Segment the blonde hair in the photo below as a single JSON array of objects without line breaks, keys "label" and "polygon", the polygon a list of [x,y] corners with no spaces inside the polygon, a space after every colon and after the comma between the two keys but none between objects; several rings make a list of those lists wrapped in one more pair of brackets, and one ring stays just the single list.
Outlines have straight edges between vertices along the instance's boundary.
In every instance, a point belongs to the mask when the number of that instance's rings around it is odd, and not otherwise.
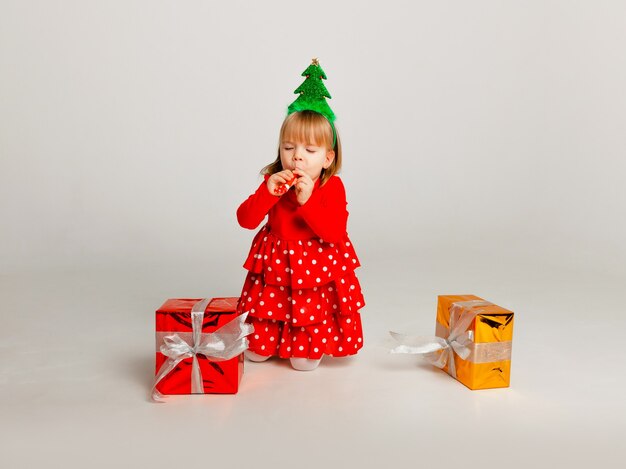
[{"label": "blonde hair", "polygon": [[341,145],[339,136],[335,128],[336,141],[333,148],[333,129],[329,121],[322,114],[312,111],[305,110],[289,114],[284,120],[280,130],[278,154],[276,160],[266,166],[261,170],[261,174],[267,174],[271,175],[283,170],[280,155],[280,145],[285,141],[311,143],[319,146],[323,146],[328,150],[334,150],[335,154],[334,158],[328,169],[322,169],[320,177],[320,185],[325,184],[331,177],[339,172],[341,168]]}]

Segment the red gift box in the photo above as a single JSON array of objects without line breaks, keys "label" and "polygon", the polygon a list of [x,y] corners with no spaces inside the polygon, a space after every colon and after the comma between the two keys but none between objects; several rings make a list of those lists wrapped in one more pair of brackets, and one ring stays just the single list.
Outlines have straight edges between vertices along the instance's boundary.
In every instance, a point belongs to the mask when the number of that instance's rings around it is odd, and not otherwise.
[{"label": "red gift box", "polygon": [[245,315],[238,315],[236,311],[239,298],[214,298],[209,301],[201,299],[168,299],[156,312],[156,374],[153,399],[158,400],[159,394],[181,394],[204,393],[229,394],[237,393],[243,370],[244,363],[242,351],[248,346],[245,336],[252,332],[252,326],[244,323]]}]

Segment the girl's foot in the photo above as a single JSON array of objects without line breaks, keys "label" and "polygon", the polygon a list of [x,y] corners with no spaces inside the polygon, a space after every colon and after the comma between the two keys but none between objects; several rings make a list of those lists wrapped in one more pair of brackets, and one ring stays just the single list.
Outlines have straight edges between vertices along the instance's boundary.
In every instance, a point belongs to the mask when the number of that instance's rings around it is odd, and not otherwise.
[{"label": "girl's foot", "polygon": [[249,360],[255,362],[263,362],[269,359],[271,357],[269,356],[263,356],[255,353],[249,350],[245,350],[244,352],[244,356]]},{"label": "girl's foot", "polygon": [[317,368],[322,359],[293,358],[290,358],[290,362],[293,369],[300,371],[311,371]]}]

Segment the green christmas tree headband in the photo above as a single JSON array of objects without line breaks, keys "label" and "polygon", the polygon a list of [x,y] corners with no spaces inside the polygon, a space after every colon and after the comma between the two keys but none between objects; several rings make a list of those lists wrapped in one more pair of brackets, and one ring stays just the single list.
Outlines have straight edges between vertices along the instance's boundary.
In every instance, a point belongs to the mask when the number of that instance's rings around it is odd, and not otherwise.
[{"label": "green christmas tree headband", "polygon": [[333,149],[336,144],[336,132],[334,124],[335,114],[327,103],[325,98],[332,99],[322,80],[326,80],[327,78],[325,73],[321,67],[317,58],[313,58],[311,64],[301,75],[306,77],[305,81],[293,92],[299,94],[298,98],[288,106],[288,115],[300,111],[313,111],[323,115],[329,122],[331,126],[333,134]]}]

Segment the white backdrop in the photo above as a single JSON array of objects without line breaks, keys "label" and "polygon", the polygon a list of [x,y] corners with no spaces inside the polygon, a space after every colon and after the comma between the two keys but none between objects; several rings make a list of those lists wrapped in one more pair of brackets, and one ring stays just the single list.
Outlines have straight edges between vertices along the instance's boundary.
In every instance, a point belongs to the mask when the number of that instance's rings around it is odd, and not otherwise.
[{"label": "white backdrop", "polygon": [[623,177],[625,173],[626,61],[623,54],[625,9],[620,2],[415,2],[366,3],[316,2],[314,8],[283,2],[2,2],[0,214],[2,218],[0,252],[2,272],[156,265],[212,262],[216,257],[240,264],[252,236],[237,226],[233,211],[257,185],[259,169],[274,158],[279,126],[310,58],[320,56],[345,148],[344,172],[351,215],[349,228],[363,256],[373,259],[408,252],[422,258],[441,260],[459,256],[475,265],[497,263],[563,266],[624,274],[626,263]]},{"label": "white backdrop", "polygon": [[[245,273],[241,267],[254,234],[237,226],[235,209],[259,185],[259,170],[275,157],[279,126],[312,57],[318,56],[325,71],[344,151],[343,179],[348,193],[349,231],[363,265],[360,274],[368,305],[362,314],[372,347],[389,328],[431,332],[436,293],[476,293],[518,313],[513,372],[518,385],[486,414],[468,416],[477,428],[515,409],[520,420],[501,430],[535,435],[525,442],[536,450],[548,436],[574,426],[572,414],[589,416],[585,428],[600,428],[596,418],[611,418],[615,429],[622,428],[623,404],[617,393],[625,381],[591,360],[587,350],[564,353],[565,346],[594,338],[616,364],[623,353],[606,335],[624,325],[621,293],[626,282],[626,191],[624,187],[626,144],[626,4],[618,1],[262,2],[162,1],[0,1],[0,278],[6,328],[0,332],[3,393],[11,397],[5,404],[13,443],[42,425],[36,416],[21,420],[33,405],[57,426],[78,399],[87,410],[99,407],[99,391],[133,395],[112,412],[121,417],[144,405],[143,394],[149,383],[132,377],[151,373],[151,312],[167,297],[238,295]],[[147,350],[147,357],[116,382],[116,364],[107,363],[71,394],[84,362],[75,362],[59,375],[45,340],[56,330],[55,343],[69,344],[68,324],[84,333],[97,324],[102,343],[122,341],[130,351]],[[551,414],[546,435],[533,434],[528,414],[540,421],[574,389],[578,392],[558,415]],[[415,421],[377,415],[378,428],[409,435]],[[24,359],[17,344],[34,336],[40,338],[44,361]],[[352,379],[371,375],[369,366],[385,353],[367,347]],[[562,356],[572,373],[553,374],[545,364],[546,357]],[[37,370],[35,381],[44,390],[54,381],[59,395],[37,394],[23,368]],[[100,315],[135,321],[128,331],[104,322]],[[564,449],[585,441],[587,436],[572,432],[561,440]],[[235,433],[233,421],[250,426],[249,420],[210,415]],[[103,429],[113,425],[104,410],[89,423]],[[157,417],[147,425],[133,413],[139,434],[161,423]],[[579,463],[606,453],[596,448],[571,459]],[[55,319],[45,327],[26,322],[42,314]],[[77,420],[64,429],[78,439],[84,427]],[[442,451],[449,426],[440,423],[437,449]],[[19,444],[6,446],[13,467],[17,467]],[[435,401],[417,417],[421,421],[444,404]],[[254,391],[236,396],[255,410]],[[429,373],[399,366],[394,376]],[[245,377],[251,384],[263,369],[253,365]],[[56,350],[62,357],[84,347],[66,345]],[[579,388],[579,380],[595,383],[594,394]],[[187,419],[195,410],[178,400]],[[363,397],[363,407],[385,405]],[[93,351],[92,367],[106,353]],[[456,386],[443,376],[441,389]],[[408,454],[393,444],[393,454]]]}]

